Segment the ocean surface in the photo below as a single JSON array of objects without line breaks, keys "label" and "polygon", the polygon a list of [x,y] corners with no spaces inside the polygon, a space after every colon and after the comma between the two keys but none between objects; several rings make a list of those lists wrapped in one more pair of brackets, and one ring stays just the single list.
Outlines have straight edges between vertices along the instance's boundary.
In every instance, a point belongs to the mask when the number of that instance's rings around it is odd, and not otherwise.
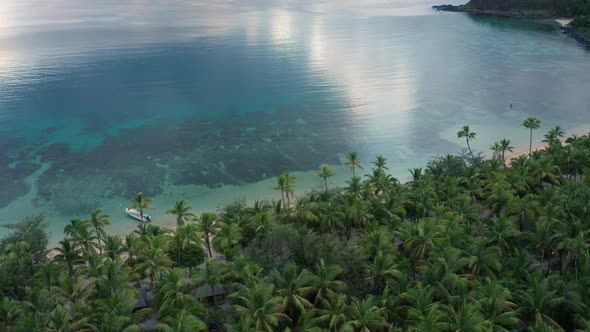
[{"label": "ocean surface", "polygon": [[528,115],[540,118],[544,126],[534,134],[537,143],[549,127],[559,124],[570,132],[590,128],[590,51],[565,36],[551,23],[434,12],[430,7],[437,2],[416,0],[293,0],[289,1],[253,0],[228,1],[206,0],[115,0],[93,1],[63,0],[1,0],[0,11],[0,224],[10,224],[28,215],[46,213],[54,241],[62,236],[63,227],[74,217],[85,217],[89,209],[102,208],[112,216],[111,232],[128,232],[137,226],[122,210],[139,190],[154,198],[152,214],[155,224],[168,225],[175,219],[164,212],[176,199],[187,199],[197,212],[210,210],[239,199],[277,199],[280,195],[272,189],[276,176],[287,169],[297,174],[297,192],[304,192],[322,185],[314,171],[322,164],[332,165],[336,173],[329,184],[341,185],[351,176],[341,167],[345,153],[357,150],[367,167],[378,153],[387,157],[391,173],[403,180],[410,168],[424,166],[433,155],[459,152],[465,147],[455,134],[466,123],[477,133],[474,148],[485,153],[493,142],[508,137],[518,148],[528,145],[528,132],[520,125]]}]

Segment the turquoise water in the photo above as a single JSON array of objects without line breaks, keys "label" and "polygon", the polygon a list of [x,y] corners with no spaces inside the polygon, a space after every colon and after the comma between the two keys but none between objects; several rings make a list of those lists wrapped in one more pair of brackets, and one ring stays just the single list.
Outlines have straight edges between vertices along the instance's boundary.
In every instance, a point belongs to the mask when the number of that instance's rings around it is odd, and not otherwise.
[{"label": "turquoise water", "polygon": [[331,184],[342,184],[349,175],[339,166],[345,153],[356,149],[367,164],[378,153],[388,157],[392,174],[404,178],[408,168],[421,166],[434,154],[460,151],[463,145],[454,135],[463,124],[469,124],[479,134],[474,147],[483,152],[495,141],[507,136],[519,147],[527,144],[528,134],[519,124],[531,114],[543,120],[543,130],[558,123],[572,132],[590,125],[590,51],[567,38],[549,23],[432,12],[431,1],[294,1],[101,1],[101,5],[77,1],[3,0],[0,6],[0,221],[6,224],[31,213],[46,212],[55,239],[69,219],[99,206],[113,216],[112,231],[128,231],[136,226],[122,212],[130,196],[141,190],[154,197],[155,223],[168,224],[174,220],[163,212],[176,199],[187,198],[197,211],[209,210],[239,198],[278,198],[273,191],[273,177],[286,170],[297,171],[299,192],[312,189],[322,184],[312,171],[322,164],[334,165],[338,173]]}]

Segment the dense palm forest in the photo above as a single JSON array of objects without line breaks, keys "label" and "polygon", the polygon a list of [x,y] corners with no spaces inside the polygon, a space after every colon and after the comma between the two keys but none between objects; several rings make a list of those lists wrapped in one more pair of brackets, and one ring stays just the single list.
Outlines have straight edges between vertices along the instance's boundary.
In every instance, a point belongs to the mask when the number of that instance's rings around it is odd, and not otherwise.
[{"label": "dense palm forest", "polygon": [[[491,145],[493,156],[489,161],[470,148],[477,135],[466,125],[456,136],[467,146],[466,154],[435,157],[425,168],[411,169],[412,180],[403,184],[388,174],[388,161],[379,155],[371,165],[362,165],[355,152],[348,154],[346,164],[352,175],[345,188],[331,188],[328,181],[334,171],[323,165],[318,173],[318,191],[296,196],[296,178],[287,172],[277,180],[277,201],[247,205],[240,201],[213,213],[193,215],[188,202],[180,200],[166,212],[176,215],[177,227],[173,230],[142,223],[134,233],[122,236],[105,233],[110,218],[100,210],[91,211],[85,219],[71,220],[58,247],[47,253],[48,235],[43,217],[29,217],[9,227],[13,232],[1,241],[0,276],[0,331],[289,331],[590,331],[590,176],[590,138],[573,136],[563,141],[564,132],[557,126],[544,135],[547,148],[504,162],[504,158],[514,149],[506,138]],[[140,193],[129,204],[141,210],[150,208],[150,198]],[[533,139],[540,122],[531,117],[524,124]]]}]

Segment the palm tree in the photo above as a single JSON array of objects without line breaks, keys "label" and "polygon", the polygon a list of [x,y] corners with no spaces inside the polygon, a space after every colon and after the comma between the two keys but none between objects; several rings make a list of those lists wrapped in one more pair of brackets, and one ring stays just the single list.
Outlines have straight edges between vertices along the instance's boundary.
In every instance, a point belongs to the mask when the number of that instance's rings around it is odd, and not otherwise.
[{"label": "palm tree", "polygon": [[60,304],[59,303],[52,313],[49,318],[49,328],[42,330],[45,331],[74,332],[81,331],[92,331],[92,329],[97,327],[92,326],[92,328],[88,322],[91,317],[80,317],[80,315],[76,317],[72,317],[68,310],[64,308],[65,307]]},{"label": "palm tree", "polygon": [[525,221],[532,219],[538,209],[538,203],[533,196],[529,194],[521,198],[516,197],[511,199],[508,203],[505,211],[508,216],[514,215],[518,218],[519,229],[522,233]]},{"label": "palm tree", "polygon": [[333,295],[343,291],[347,288],[345,283],[337,278],[343,273],[343,269],[338,265],[328,266],[325,262],[323,258],[321,258],[319,263],[315,267],[315,273],[312,282],[313,286],[316,291],[316,294],[314,298],[314,302],[316,305],[320,303],[322,299],[326,299]]},{"label": "palm tree", "polygon": [[58,278],[64,267],[63,265],[57,264],[53,261],[49,261],[39,265],[35,274],[35,279],[38,285],[42,287],[46,287],[47,291],[51,292],[52,288],[55,284],[55,283]]},{"label": "palm tree", "polygon": [[276,294],[282,298],[282,307],[286,310],[291,321],[297,321],[297,315],[309,308],[313,305],[305,298],[314,290],[311,286],[313,279],[309,272],[306,270],[301,270],[293,263],[289,263],[284,269],[282,273],[275,269],[276,270],[271,271],[270,276],[276,286]]},{"label": "palm tree", "polygon": [[568,266],[569,264],[573,263],[575,270],[574,269],[576,282],[578,281],[579,271],[579,264],[582,259],[587,263],[590,256],[590,246],[587,241],[584,231],[580,231],[574,236],[569,236],[565,235],[563,241],[558,245],[558,249],[565,251],[565,256],[563,262],[564,267]]},{"label": "palm tree", "polygon": [[16,321],[18,316],[20,312],[18,302],[13,300],[8,297],[3,297],[0,301],[0,321],[2,324],[2,331],[13,331],[13,327],[12,324]]},{"label": "palm tree", "polygon": [[355,177],[355,169],[357,169],[364,170],[364,169],[360,160],[358,156],[357,152],[349,152],[346,157],[347,159],[345,163],[345,165],[352,173],[353,177]]},{"label": "palm tree", "polygon": [[283,206],[290,208],[291,206],[290,197],[294,197],[296,178],[288,172],[284,172],[284,173],[280,175],[277,179],[277,185],[273,189],[281,191],[281,199]]},{"label": "palm tree", "polygon": [[542,279],[537,277],[533,279],[530,287],[526,290],[518,291],[516,294],[517,302],[522,312],[525,319],[524,324],[538,326],[544,323],[548,323],[555,327],[559,326],[552,317],[554,310],[557,306],[565,302],[565,298],[559,296],[555,290],[552,290],[548,279]]},{"label": "palm tree", "polygon": [[353,298],[349,308],[348,316],[348,320],[345,325],[350,327],[357,331],[362,332],[379,331],[389,326],[382,315],[383,308],[379,308],[371,303],[369,300],[360,300],[357,298]]},{"label": "palm tree", "polygon": [[186,276],[185,270],[181,268],[177,268],[163,273],[158,283],[158,289],[155,291],[158,299],[159,307],[158,313],[163,317],[175,314],[179,310],[187,310],[193,313],[203,312],[204,310],[203,306],[199,304],[196,298],[191,293],[196,286]]},{"label": "palm tree", "polygon": [[176,215],[176,220],[177,226],[179,226],[184,225],[185,221],[186,221],[195,216],[193,213],[189,212],[192,208],[188,203],[186,200],[180,200],[175,202],[174,207],[167,210],[166,213]]},{"label": "palm tree", "polygon": [[313,309],[316,313],[316,320],[331,332],[341,331],[343,326],[346,322],[348,309],[346,303],[347,297],[343,294],[335,293],[330,295],[325,299],[321,299],[321,305]]},{"label": "palm tree", "polygon": [[460,138],[465,138],[466,140],[467,146],[473,161],[475,161],[475,158],[472,150],[470,146],[470,141],[474,140],[476,136],[476,132],[471,132],[469,127],[470,126],[466,125],[462,127],[462,130],[457,133],[457,137]]},{"label": "palm tree", "polygon": [[378,252],[373,261],[367,264],[368,278],[373,281],[373,287],[374,291],[378,293],[382,291],[386,283],[401,275],[400,271],[397,269],[392,256],[388,255],[384,255],[383,252]]},{"label": "palm tree", "polygon": [[405,229],[402,229],[401,237],[403,241],[404,250],[416,261],[422,260],[427,254],[435,252],[441,245],[443,240],[443,235],[441,231],[441,226],[436,224],[431,220],[426,219],[418,221],[416,224],[406,224]]},{"label": "palm tree", "polygon": [[128,258],[127,260],[129,265],[132,266],[134,263],[134,254],[136,254],[139,249],[140,243],[140,241],[138,237],[135,233],[131,233],[131,234],[125,236],[125,240],[122,245],[123,250],[127,253]]},{"label": "palm tree", "polygon": [[201,214],[200,218],[196,219],[198,229],[202,237],[202,241],[208,251],[209,257],[213,257],[211,247],[211,237],[218,231],[218,227],[217,220],[218,219],[217,215],[213,213],[206,212]]},{"label": "palm tree", "polygon": [[[98,299],[93,306],[95,310],[94,318],[95,324],[98,328],[97,330],[103,332],[115,332],[119,331],[128,332],[141,331],[140,326],[134,322],[132,318],[135,304],[137,300],[134,291],[127,289],[113,294],[109,297],[102,299]],[[138,313],[145,313],[148,310],[143,310]]]},{"label": "palm tree", "polygon": [[102,246],[101,241],[105,236],[105,232],[104,227],[111,224],[110,220],[110,216],[106,214],[100,209],[98,209],[89,212],[91,216],[90,220],[90,225],[94,227],[98,244],[99,251],[102,256]]},{"label": "palm tree", "polygon": [[202,285],[207,285],[210,287],[213,300],[213,305],[216,306],[215,291],[215,287],[223,286],[225,275],[222,273],[223,267],[213,259],[209,257],[205,262],[204,266],[199,270],[199,275]]},{"label": "palm tree", "polygon": [[320,211],[319,216],[317,219],[319,230],[322,233],[333,233],[340,229],[343,225],[343,221],[345,218],[345,214],[340,207],[331,202],[326,202],[320,206]]},{"label": "palm tree", "polygon": [[497,182],[492,185],[492,189],[489,195],[486,200],[490,208],[492,213],[496,213],[497,216],[504,209],[506,205],[514,196],[509,184],[505,182]]},{"label": "palm tree", "polygon": [[223,251],[226,256],[230,255],[230,249],[232,249],[238,244],[242,237],[240,228],[237,223],[232,223],[230,224],[223,224],[219,231],[213,239],[213,247],[219,251]]},{"label": "palm tree", "polygon": [[239,317],[249,317],[255,330],[260,331],[273,332],[278,324],[280,320],[290,320],[287,316],[281,313],[281,306],[282,298],[278,296],[274,296],[274,285],[263,282],[259,282],[249,287],[241,286],[239,291],[230,295],[230,299],[235,300],[234,309]]},{"label": "palm tree", "polygon": [[462,303],[456,308],[453,306],[447,306],[446,330],[451,331],[464,331],[481,332],[490,330],[489,323],[484,320],[482,315],[475,304],[467,303]]},{"label": "palm tree", "polygon": [[494,142],[493,146],[492,144],[489,149],[493,152],[492,157],[493,160],[501,159],[501,147],[499,142]]},{"label": "palm tree", "polygon": [[504,162],[505,164],[505,155],[506,151],[513,153],[512,152],[514,151],[514,147],[511,145],[511,141],[507,139],[503,138],[505,139],[500,140],[499,144],[500,144],[501,149],[501,153],[502,159]]},{"label": "palm tree", "polygon": [[486,237],[488,238],[489,242],[497,246],[504,252],[509,252],[514,239],[518,238],[520,233],[514,225],[513,221],[506,216],[502,214],[498,217],[494,217],[485,225],[486,233]]},{"label": "palm tree", "polygon": [[283,207],[287,206],[286,205],[285,195],[286,183],[286,179],[283,173],[281,175],[277,177],[277,184],[273,189],[281,192],[281,202]]},{"label": "palm tree", "polygon": [[140,213],[140,217],[143,222],[144,218],[144,214],[143,213],[144,209],[154,209],[150,204],[152,200],[152,198],[148,197],[144,197],[144,196],[143,192],[139,192],[138,194],[131,199],[132,204],[132,208],[134,208],[138,209]]},{"label": "palm tree", "polygon": [[323,179],[325,185],[325,189],[327,192],[328,188],[327,180],[330,176],[331,178],[334,174],[331,169],[328,165],[322,165],[320,171],[318,172],[318,176]]},{"label": "palm tree", "polygon": [[208,330],[206,324],[192,313],[185,309],[179,311],[164,318],[158,326],[159,330],[165,332],[191,332],[206,331]]},{"label": "palm tree", "polygon": [[352,199],[349,203],[348,209],[346,214],[349,219],[353,225],[359,228],[366,226],[370,219],[373,217],[368,210],[366,201],[358,199]]},{"label": "palm tree", "polygon": [[112,235],[107,235],[104,241],[104,249],[107,255],[114,261],[123,251],[123,247],[121,241],[121,239],[119,235],[111,236]]},{"label": "palm tree", "polygon": [[530,129],[530,136],[529,153],[529,157],[532,153],[532,137],[533,129],[537,129],[540,127],[541,121],[534,117],[529,117],[523,122],[523,126],[526,128]]},{"label": "palm tree", "polygon": [[562,126],[556,125],[555,127],[550,129],[544,136],[546,138],[542,141],[546,143],[547,143],[551,146],[552,145],[561,145],[561,139],[564,137],[565,133],[561,127]]},{"label": "palm tree", "polygon": [[425,308],[421,309],[410,307],[407,314],[409,323],[408,331],[425,331],[440,332],[445,331],[446,324],[444,322],[448,316],[441,310],[441,306],[437,303],[433,303],[426,306]]},{"label": "palm tree", "polygon": [[[162,302],[157,313],[162,323],[159,327],[168,331],[176,331],[180,328],[184,328],[187,324],[192,325],[196,323],[199,325],[192,328],[200,331],[204,325],[200,318],[206,313],[206,308],[191,294],[186,294],[192,289],[193,285],[184,278],[184,273],[178,273],[174,272],[167,275],[171,277],[168,283],[161,285],[166,287],[166,293],[164,297],[165,301]],[[193,330],[189,326],[183,330]],[[172,328],[166,330],[167,326]]]},{"label": "palm tree", "polygon": [[502,267],[500,260],[501,256],[501,251],[499,247],[495,246],[488,246],[488,241],[485,239],[478,239],[468,251],[470,255],[469,260],[469,267],[474,275],[478,277],[480,276],[481,272],[485,272],[485,276],[491,277],[495,277],[495,272],[500,271]]},{"label": "palm tree", "polygon": [[80,250],[72,246],[72,241],[67,238],[59,242],[60,246],[53,249],[58,253],[52,258],[57,262],[62,262],[66,264],[68,268],[68,274],[70,278],[74,278],[74,266],[82,262],[82,258],[80,254]]},{"label": "palm tree", "polygon": [[505,167],[506,165],[506,159],[505,161],[506,156],[505,156],[507,151],[509,152],[513,152],[514,148],[511,144],[510,140],[504,138],[504,139],[494,143],[490,148],[494,153],[493,157],[502,161]]},{"label": "palm tree", "polygon": [[373,163],[377,170],[383,171],[388,170],[388,167],[386,165],[386,163],[387,159],[381,155],[378,155]]},{"label": "palm tree", "polygon": [[290,198],[291,196],[294,200],[295,198],[296,178],[296,177],[287,172],[284,173],[285,181],[285,192],[289,209],[290,209],[291,205],[291,201]]},{"label": "palm tree", "polygon": [[173,261],[169,258],[167,254],[160,249],[155,249],[151,248],[145,256],[140,256],[138,263],[136,267],[136,270],[141,273],[145,276],[150,278],[150,288],[152,288],[155,282],[157,282],[163,273],[167,272],[172,265],[173,265]]},{"label": "palm tree", "polygon": [[493,331],[508,331],[519,326],[520,321],[517,314],[517,305],[511,301],[511,293],[497,281],[490,281],[489,279],[484,282],[484,284],[476,290],[477,301],[484,319],[489,322]]}]

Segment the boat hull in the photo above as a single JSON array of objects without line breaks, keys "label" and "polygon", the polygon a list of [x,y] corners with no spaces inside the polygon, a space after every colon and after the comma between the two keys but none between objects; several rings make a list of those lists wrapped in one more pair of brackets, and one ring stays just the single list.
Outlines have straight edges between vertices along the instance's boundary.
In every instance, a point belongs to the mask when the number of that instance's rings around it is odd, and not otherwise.
[{"label": "boat hull", "polygon": [[125,210],[128,215],[133,218],[140,222],[147,223],[151,222],[151,217],[148,215],[144,213],[143,216],[143,220],[142,220],[140,212],[138,210],[131,208],[126,208]]}]

